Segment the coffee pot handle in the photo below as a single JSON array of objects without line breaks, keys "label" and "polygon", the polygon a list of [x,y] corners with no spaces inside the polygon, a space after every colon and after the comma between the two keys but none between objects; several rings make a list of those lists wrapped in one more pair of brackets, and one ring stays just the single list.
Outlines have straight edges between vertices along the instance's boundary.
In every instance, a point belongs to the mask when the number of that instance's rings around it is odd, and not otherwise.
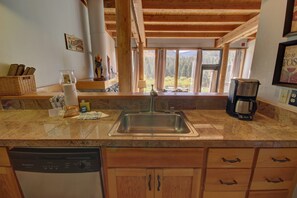
[{"label": "coffee pot handle", "polygon": [[250,108],[250,112],[253,113],[255,113],[257,109],[257,102],[255,100],[251,100],[250,105],[251,103],[253,104],[249,106],[253,108]]}]

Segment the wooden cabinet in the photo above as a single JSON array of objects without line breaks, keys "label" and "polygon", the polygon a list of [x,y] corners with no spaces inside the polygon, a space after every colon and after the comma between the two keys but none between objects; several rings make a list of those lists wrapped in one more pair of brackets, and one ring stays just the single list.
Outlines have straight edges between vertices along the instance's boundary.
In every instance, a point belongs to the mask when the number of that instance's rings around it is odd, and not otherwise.
[{"label": "wooden cabinet", "polygon": [[220,191],[216,192],[204,192],[203,197],[204,198],[244,198],[246,197],[246,193],[245,191],[241,192],[239,191],[238,193],[237,191],[233,192],[223,192]]},{"label": "wooden cabinet", "polygon": [[210,148],[208,152],[206,175],[204,187],[204,198],[213,198],[218,197],[227,198],[232,197],[241,198],[245,198],[248,190],[249,183],[252,170],[252,166],[254,157],[255,149],[235,148]]},{"label": "wooden cabinet", "polygon": [[12,168],[8,167],[0,167],[0,197],[3,198],[21,198],[22,196],[19,190],[18,184],[13,171]]},{"label": "wooden cabinet", "polygon": [[10,163],[6,148],[4,147],[0,147],[0,197],[3,198],[21,198],[22,196],[21,192],[20,192],[18,183],[15,175]]},{"label": "wooden cabinet", "polygon": [[249,198],[292,198],[292,194],[297,180],[297,176],[296,172],[297,168],[297,148],[261,148],[257,159],[253,176],[250,189]]},{"label": "wooden cabinet", "polygon": [[105,161],[106,185],[108,186],[108,190],[106,193],[109,198],[169,198],[173,197],[192,198],[197,198],[200,196],[201,176],[203,160],[203,149],[177,149],[173,148],[171,149],[107,149],[103,150],[103,154]]},{"label": "wooden cabinet", "polygon": [[109,198],[169,198],[173,197],[194,198],[198,198],[200,186],[201,170],[199,169],[188,168],[182,169],[146,169],[124,168],[110,168],[107,170],[108,174]]},{"label": "wooden cabinet", "polygon": [[208,155],[207,168],[251,168],[252,166],[254,155],[255,149],[241,149],[243,148],[238,149],[230,148],[226,148],[222,149],[212,148],[214,149],[209,149]]},{"label": "wooden cabinet", "polygon": [[286,198],[288,195],[288,191],[286,190],[282,190],[284,191],[251,191],[249,194],[249,198]]}]

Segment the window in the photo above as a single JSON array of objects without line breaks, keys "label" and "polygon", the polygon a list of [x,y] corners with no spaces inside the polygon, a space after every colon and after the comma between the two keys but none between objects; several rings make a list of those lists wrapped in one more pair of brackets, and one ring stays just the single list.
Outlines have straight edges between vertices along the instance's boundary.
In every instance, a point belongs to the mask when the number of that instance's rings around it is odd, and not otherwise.
[{"label": "window", "polygon": [[175,90],[175,85],[176,63],[176,51],[178,50],[166,50],[166,68],[165,72],[164,87],[167,90]]},{"label": "window", "polygon": [[150,91],[151,89],[151,85],[154,84],[155,84],[155,50],[144,50],[144,78],[146,81],[146,91]]},{"label": "window", "polygon": [[221,50],[203,50],[202,53],[202,59],[201,86],[201,92],[207,93],[212,92],[216,92],[217,90],[218,81],[219,77],[219,70],[221,62]]},{"label": "window", "polygon": [[195,67],[197,59],[197,50],[179,50],[179,54],[178,71],[178,77],[177,88],[185,91],[189,91],[191,84],[192,72],[192,68]]}]

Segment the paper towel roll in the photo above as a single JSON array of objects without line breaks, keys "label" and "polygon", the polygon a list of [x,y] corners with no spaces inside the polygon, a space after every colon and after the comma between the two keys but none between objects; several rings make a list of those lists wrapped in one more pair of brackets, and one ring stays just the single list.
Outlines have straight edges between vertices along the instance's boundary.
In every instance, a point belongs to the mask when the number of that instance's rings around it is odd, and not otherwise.
[{"label": "paper towel roll", "polygon": [[63,84],[63,88],[65,100],[65,105],[68,106],[74,105],[78,105],[78,100],[76,88],[75,84]]}]

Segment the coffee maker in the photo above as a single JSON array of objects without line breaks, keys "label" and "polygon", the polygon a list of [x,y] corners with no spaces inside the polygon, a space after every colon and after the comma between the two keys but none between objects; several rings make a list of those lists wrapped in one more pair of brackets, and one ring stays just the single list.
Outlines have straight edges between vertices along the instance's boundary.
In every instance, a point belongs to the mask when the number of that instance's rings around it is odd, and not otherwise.
[{"label": "coffee maker", "polygon": [[242,120],[252,120],[255,113],[257,109],[256,97],[257,97],[258,90],[260,83],[258,80],[252,79],[247,79],[233,78],[235,79],[231,79],[231,81],[228,99],[226,108],[226,112],[230,115],[238,118]]}]

